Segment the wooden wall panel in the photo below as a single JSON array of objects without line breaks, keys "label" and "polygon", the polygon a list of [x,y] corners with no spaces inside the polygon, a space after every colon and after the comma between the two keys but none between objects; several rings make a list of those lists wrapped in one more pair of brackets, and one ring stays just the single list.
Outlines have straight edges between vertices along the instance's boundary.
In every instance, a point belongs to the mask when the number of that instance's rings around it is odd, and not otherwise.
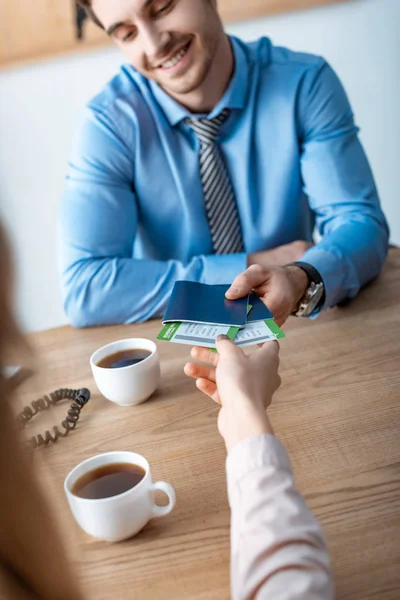
[{"label": "wooden wall panel", "polygon": [[226,22],[250,19],[271,14],[283,12],[300,10],[317,6],[348,1],[349,0],[219,0],[220,11],[223,17]]},{"label": "wooden wall panel", "polygon": [[[88,47],[109,44],[110,42],[104,32],[88,20],[82,10],[77,8],[73,0],[0,0],[0,67],[17,62],[33,61],[70,51],[78,51]],[[298,10],[318,5],[341,2],[347,0],[219,0],[220,11],[225,22],[250,19],[264,15],[293,10]]]},{"label": "wooden wall panel", "polygon": [[70,51],[83,49],[95,45],[102,45],[110,43],[105,33],[99,28],[85,18],[84,11],[78,8],[73,0],[0,0],[0,21],[2,25],[0,29],[0,66],[5,64],[22,61],[32,61]]}]

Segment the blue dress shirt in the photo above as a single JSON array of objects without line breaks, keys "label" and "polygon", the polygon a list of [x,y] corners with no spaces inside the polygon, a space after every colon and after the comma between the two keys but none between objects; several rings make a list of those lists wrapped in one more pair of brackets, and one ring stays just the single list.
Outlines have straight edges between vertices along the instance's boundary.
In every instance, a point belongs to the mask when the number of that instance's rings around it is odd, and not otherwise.
[{"label": "blue dress shirt", "polygon": [[386,257],[388,245],[388,227],[381,209],[371,170],[359,140],[350,105],[339,79],[324,59],[273,46],[266,37],[250,44],[231,37],[235,60],[235,71],[228,89],[209,117],[214,118],[226,108],[232,109],[218,139],[235,191],[246,253],[221,256],[213,255],[211,238],[205,210],[198,163],[199,141],[184,120],[190,114],[153,82],[146,79],[131,66],[124,66],[120,72],[87,107],[75,140],[62,202],[60,267],[65,310],[73,325],[82,326],[143,321],[162,314],[175,281],[183,279],[212,284],[230,284],[235,276],[246,269],[246,254],[276,247],[299,239],[311,241],[315,224],[323,239],[301,258],[319,270],[325,285],[325,307],[331,307],[344,299],[354,297],[364,284],[379,273]]}]

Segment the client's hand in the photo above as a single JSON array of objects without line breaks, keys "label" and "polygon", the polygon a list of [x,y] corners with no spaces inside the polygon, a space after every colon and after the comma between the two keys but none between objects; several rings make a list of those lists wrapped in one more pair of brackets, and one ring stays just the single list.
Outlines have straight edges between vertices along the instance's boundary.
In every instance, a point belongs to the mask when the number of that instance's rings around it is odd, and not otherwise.
[{"label": "client's hand", "polygon": [[225,441],[228,451],[238,442],[251,436],[266,433],[273,433],[265,410],[270,404],[274,393],[280,385],[280,378],[278,374],[279,355],[279,346],[277,342],[269,342],[263,345],[261,349],[248,356],[227,337],[221,336],[217,341],[218,355],[206,349],[196,347],[192,349],[192,357],[207,364],[188,363],[185,367],[185,373],[189,376],[195,378],[197,388],[222,405],[218,420],[219,430]]}]

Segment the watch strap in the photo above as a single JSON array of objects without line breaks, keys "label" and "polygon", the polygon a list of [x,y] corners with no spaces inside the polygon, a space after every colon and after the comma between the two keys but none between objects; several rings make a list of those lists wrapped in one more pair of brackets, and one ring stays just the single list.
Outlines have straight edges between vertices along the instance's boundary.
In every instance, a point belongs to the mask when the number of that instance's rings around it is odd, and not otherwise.
[{"label": "watch strap", "polygon": [[323,283],[323,279],[317,269],[308,263],[300,261],[296,261],[285,265],[286,267],[291,266],[295,266],[300,268],[307,273],[309,279],[309,283],[313,282],[317,284],[319,283]]},{"label": "watch strap", "polygon": [[316,308],[322,306],[325,302],[325,288],[323,280],[318,270],[314,267],[308,263],[300,261],[296,261],[285,265],[286,267],[293,266],[297,267],[303,270],[307,274],[309,282],[309,286],[312,282],[318,284],[323,284],[323,293],[321,299]]}]

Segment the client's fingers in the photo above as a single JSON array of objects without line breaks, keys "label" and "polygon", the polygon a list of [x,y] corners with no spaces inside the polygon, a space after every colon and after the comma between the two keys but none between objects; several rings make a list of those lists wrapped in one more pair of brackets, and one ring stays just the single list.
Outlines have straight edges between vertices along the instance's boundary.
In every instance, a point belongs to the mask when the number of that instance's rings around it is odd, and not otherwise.
[{"label": "client's fingers", "polygon": [[206,379],[200,378],[196,380],[196,385],[198,389],[219,404],[221,404],[218,393],[217,389],[216,384]]},{"label": "client's fingers", "polygon": [[210,349],[202,347],[193,347],[191,351],[191,356],[197,360],[202,361],[200,362],[208,363],[213,366],[216,367],[218,364],[219,359],[219,355],[211,351]]},{"label": "client's fingers", "polygon": [[216,375],[215,368],[205,365],[194,363],[187,363],[184,368],[184,371],[187,376],[192,377],[197,379],[200,378],[209,380],[215,383],[216,379]]},{"label": "client's fingers", "polygon": [[244,353],[239,347],[234,344],[234,342],[225,335],[219,335],[216,340],[216,346],[218,351],[221,356],[228,358],[232,360],[236,357],[236,359]]}]

